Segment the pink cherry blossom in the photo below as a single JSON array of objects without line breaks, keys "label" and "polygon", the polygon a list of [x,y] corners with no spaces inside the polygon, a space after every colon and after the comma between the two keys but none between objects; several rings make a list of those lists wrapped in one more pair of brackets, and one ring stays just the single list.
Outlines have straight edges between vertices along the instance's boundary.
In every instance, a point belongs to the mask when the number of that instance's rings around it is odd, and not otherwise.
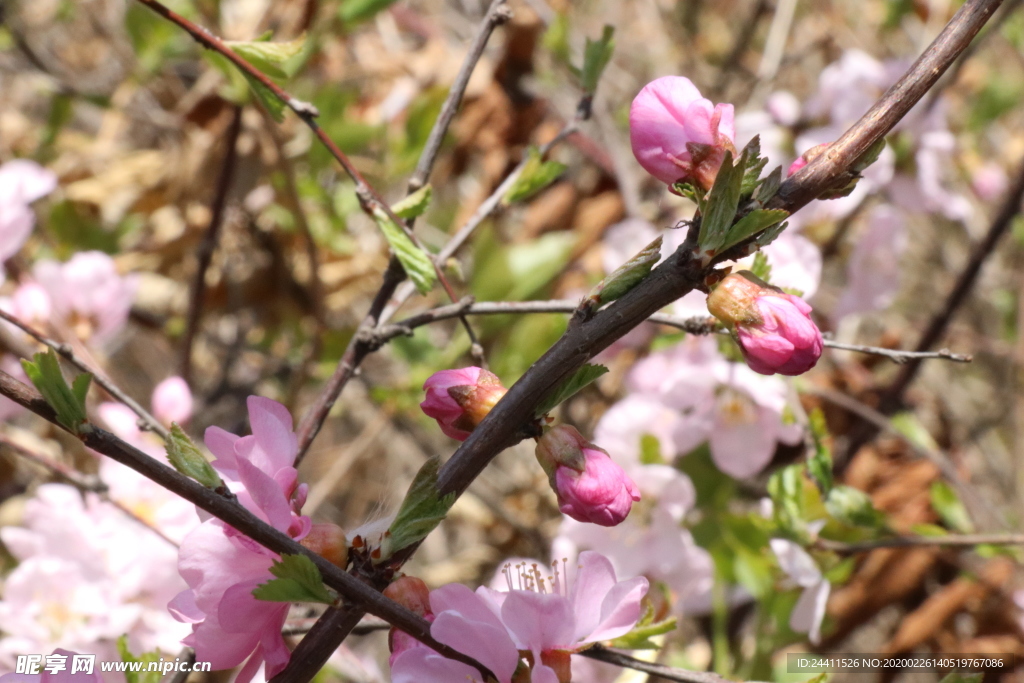
[{"label": "pink cherry blossom", "polygon": [[30,234],[35,222],[35,215],[29,204],[54,191],[58,177],[32,160],[15,159],[0,166],[0,263],[7,260],[17,252]]},{"label": "pink cherry blossom", "polygon": [[[247,660],[235,683],[248,683],[263,663],[267,679],[283,669],[291,656],[280,633],[288,612],[288,604],[259,601],[251,593],[256,586],[271,579],[270,566],[278,556],[219,520],[209,519],[185,538],[180,550],[178,568],[189,587],[167,605],[177,620],[192,624],[193,633],[182,642],[196,649],[197,659],[211,661],[214,669],[229,669]],[[214,426],[206,431],[206,445],[217,458],[213,463],[243,506],[282,532],[300,541],[311,531],[311,520],[298,514],[306,496],[306,485],[297,485],[297,473],[293,465],[297,452],[297,438],[292,429],[292,419],[285,406],[266,398],[251,396],[247,402],[253,434],[241,438]]]},{"label": "pink cherry blossom", "polygon": [[817,362],[823,348],[822,334],[810,317],[811,307],[798,297],[786,294],[759,297],[755,303],[762,320],[760,324],[737,325],[737,338],[748,364],[754,371],[763,374],[799,375],[811,369]]},{"label": "pink cherry blossom", "polygon": [[689,79],[683,77],[667,76],[655,80],[645,86],[633,101],[630,112],[630,136],[634,155],[644,169],[669,186],[680,180],[691,182],[707,190],[712,185],[727,150],[734,151],[735,130],[733,105],[729,104],[714,105],[702,95]]},{"label": "pink cherry blossom", "polygon": [[994,161],[988,161],[973,172],[971,179],[971,186],[978,197],[984,201],[994,201],[1002,196],[1008,186],[1009,182],[1006,172],[1000,164]]},{"label": "pink cherry blossom", "polygon": [[847,283],[833,312],[832,318],[837,321],[848,315],[884,309],[893,302],[901,284],[902,258],[908,245],[907,215],[890,205],[880,205],[872,208],[868,215],[866,229],[858,235],[847,264]]},{"label": "pink cherry blossom", "polygon": [[787,540],[775,538],[770,540],[770,544],[783,570],[796,584],[804,589],[790,616],[790,628],[796,632],[807,633],[811,643],[817,645],[821,639],[820,629],[824,617],[831,586],[828,580],[824,578],[815,561],[797,544]]},{"label": "pink cherry blossom", "polygon": [[473,367],[446,370],[435,373],[424,383],[427,398],[419,405],[424,413],[436,420],[444,433],[455,440],[464,441],[506,391],[497,377],[485,369]]},{"label": "pink cherry blossom", "polygon": [[138,277],[134,275],[120,276],[113,261],[108,255],[98,251],[76,253],[68,262],[62,264],[51,260],[38,261],[33,269],[34,278],[48,293],[52,302],[54,314],[60,317],[65,324],[82,338],[101,343],[111,340],[125,325],[137,290]]},{"label": "pink cherry blossom", "polygon": [[634,483],[606,452],[585,440],[576,429],[568,425],[560,425],[546,432],[539,441],[536,450],[537,458],[548,475],[550,483],[558,498],[560,510],[574,519],[606,526],[613,526],[622,522],[628,515],[634,501],[640,500],[640,494]]},{"label": "pink cherry blossom", "polygon": [[162,422],[166,424],[173,422],[184,424],[191,418],[193,406],[193,398],[190,388],[183,378],[176,376],[171,376],[160,382],[154,389],[151,400],[151,404],[154,416]]}]

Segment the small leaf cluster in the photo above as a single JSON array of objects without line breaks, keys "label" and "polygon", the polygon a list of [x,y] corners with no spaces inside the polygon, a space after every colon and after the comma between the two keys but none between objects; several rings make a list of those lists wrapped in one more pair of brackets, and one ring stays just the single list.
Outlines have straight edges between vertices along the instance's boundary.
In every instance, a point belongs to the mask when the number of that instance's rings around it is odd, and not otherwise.
[{"label": "small leaf cluster", "polygon": [[82,426],[87,422],[85,401],[92,376],[87,373],[77,375],[69,386],[62,373],[58,359],[53,350],[49,349],[44,353],[36,353],[31,361],[22,359],[21,363],[30,380],[46,401],[56,412],[58,422],[74,434],[79,434]]}]

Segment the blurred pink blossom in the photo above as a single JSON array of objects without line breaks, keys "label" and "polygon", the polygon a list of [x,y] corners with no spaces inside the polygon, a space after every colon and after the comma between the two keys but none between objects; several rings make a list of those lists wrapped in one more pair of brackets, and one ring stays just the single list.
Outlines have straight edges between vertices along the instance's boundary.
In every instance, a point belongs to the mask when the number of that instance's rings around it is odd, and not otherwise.
[{"label": "blurred pink blossom", "polygon": [[848,315],[884,309],[891,304],[900,287],[902,270],[901,261],[908,245],[908,238],[906,225],[908,218],[903,212],[890,205],[880,205],[872,208],[868,215],[866,229],[858,236],[847,264],[846,285],[832,314],[832,320],[837,321]]},{"label": "blurred pink blossom", "polygon": [[1008,178],[1003,166],[994,161],[988,161],[973,172],[971,180],[972,188],[979,198],[985,201],[994,201],[1002,196],[1008,185]]},{"label": "blurred pink blossom", "polygon": [[34,278],[48,293],[52,302],[54,314],[62,318],[63,322],[81,338],[100,343],[110,341],[125,325],[137,290],[138,275],[119,276],[113,260],[107,255],[98,251],[76,253],[68,262],[62,264],[51,260],[43,260],[36,263],[33,269]]},{"label": "blurred pink blossom", "polygon": [[605,451],[586,441],[574,427],[567,425],[559,425],[545,432],[537,444],[536,453],[538,460],[548,475],[549,481],[558,498],[560,509],[563,513],[577,520],[607,526],[619,524],[627,517],[634,501],[640,500],[640,494],[634,483]]},{"label": "blurred pink blossom", "polygon": [[30,204],[53,191],[57,185],[57,176],[32,160],[15,159],[0,166],[0,263],[7,260],[17,252],[30,234],[35,222],[35,215],[31,208]]},{"label": "blurred pink blossom", "polygon": [[506,391],[497,376],[487,370],[476,367],[437,371],[424,384],[426,399],[419,405],[424,413],[437,421],[441,429],[447,436],[463,442],[489,412]]},{"label": "blurred pink blossom", "polygon": [[[263,663],[267,679],[284,669],[291,655],[280,633],[290,605],[256,600],[251,590],[272,578],[269,569],[278,556],[219,520],[208,519],[182,541],[177,568],[190,587],[172,599],[168,607],[177,620],[192,624],[193,633],[182,641],[196,650],[197,659],[212,662],[213,669],[229,669],[247,660],[235,683],[248,683]],[[217,458],[213,464],[246,509],[296,540],[302,540],[311,530],[311,520],[298,513],[306,498],[307,486],[297,484],[297,472],[293,466],[298,448],[290,414],[283,405],[267,398],[252,396],[247,400],[252,436],[239,437],[215,426],[206,430],[206,445]]]},{"label": "blurred pink blossom", "polygon": [[824,617],[831,586],[828,580],[824,578],[815,561],[798,545],[791,541],[776,538],[769,541],[780,566],[793,582],[804,589],[790,616],[789,626],[794,632],[807,633],[811,643],[815,645],[820,643],[820,629]]},{"label": "blurred pink blossom", "polygon": [[702,95],[688,78],[667,75],[647,84],[634,99],[630,112],[630,134],[633,153],[642,167],[652,175],[670,186],[680,180],[688,181],[707,190],[713,183],[726,151],[735,151],[734,109],[731,104],[714,105]]},{"label": "blurred pink blossom", "polygon": [[180,424],[186,423],[192,416],[193,398],[190,388],[184,379],[178,376],[172,376],[161,381],[154,389],[151,400],[151,404],[154,416],[168,426],[172,422]]}]

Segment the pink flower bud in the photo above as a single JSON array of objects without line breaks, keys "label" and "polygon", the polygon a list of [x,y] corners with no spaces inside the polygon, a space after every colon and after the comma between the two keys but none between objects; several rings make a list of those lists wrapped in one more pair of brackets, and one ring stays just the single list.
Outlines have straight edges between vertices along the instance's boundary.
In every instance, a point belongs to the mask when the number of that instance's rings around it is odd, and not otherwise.
[{"label": "pink flower bud", "polygon": [[606,526],[614,526],[622,522],[629,513],[633,502],[640,500],[641,496],[635,484],[605,451],[585,440],[575,428],[567,425],[559,425],[546,432],[537,443],[536,456],[548,475],[549,481],[557,496],[561,512],[579,521]]},{"label": "pink flower bud", "polygon": [[809,149],[792,163],[787,172],[787,176],[791,176],[796,173],[808,164],[816,159],[822,153],[826,150],[830,143],[822,143]]},{"label": "pink flower bud", "polygon": [[633,153],[642,167],[654,176],[669,185],[682,181],[690,182],[706,190],[711,188],[727,149],[735,154],[735,142],[734,110],[731,104],[714,105],[702,95],[688,78],[670,76],[657,79],[644,87],[633,101],[630,112],[630,134]]},{"label": "pink flower bud", "polygon": [[189,420],[192,414],[193,406],[193,397],[190,389],[184,379],[178,376],[172,376],[160,382],[154,389],[151,401],[154,416],[166,425],[172,422],[183,424]]},{"label": "pink flower bud", "polygon": [[[403,606],[432,623],[435,617],[430,608],[429,591],[425,583],[420,578],[409,576],[402,576],[392,583],[382,592],[385,596]],[[389,665],[393,666],[395,659],[402,653],[413,648],[426,646],[408,634],[396,628],[391,628],[389,634],[389,646],[391,650]]]},{"label": "pink flower bud", "polygon": [[332,523],[320,523],[311,525],[309,533],[300,541],[301,545],[311,550],[341,568],[346,568],[348,557],[348,544],[344,530]]},{"label": "pink flower bud", "polygon": [[424,384],[426,399],[419,405],[425,414],[436,420],[444,433],[455,440],[464,441],[472,430],[482,421],[507,390],[492,372],[476,367],[441,371],[433,374]]},{"label": "pink flower bud", "polygon": [[774,374],[799,375],[813,367],[821,355],[823,340],[820,331],[810,317],[811,307],[800,298],[786,293],[765,283],[747,271],[741,271],[726,277],[708,296],[708,309],[713,315],[735,331],[736,337],[749,367],[757,373],[768,375]]}]

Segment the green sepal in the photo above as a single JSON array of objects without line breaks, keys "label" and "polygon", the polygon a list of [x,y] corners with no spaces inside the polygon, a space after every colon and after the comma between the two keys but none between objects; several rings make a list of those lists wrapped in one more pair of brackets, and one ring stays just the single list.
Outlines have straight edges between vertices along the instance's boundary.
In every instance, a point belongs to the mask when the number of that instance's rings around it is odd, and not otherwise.
[{"label": "green sepal", "polygon": [[[428,459],[417,473],[404,499],[397,515],[389,528],[391,554],[425,538],[445,517],[456,499],[455,492],[441,497],[437,487],[437,478],[440,465],[440,457],[435,455]],[[384,552],[379,560],[388,559],[383,556]]]},{"label": "green sepal", "polygon": [[33,361],[21,360],[22,365],[30,380],[49,405],[54,409],[59,423],[73,433],[78,435],[80,426],[87,421],[85,402],[86,396],[91,380],[91,375],[87,373],[78,374],[69,387],[61,371],[57,356],[52,349],[34,354]]},{"label": "green sepal", "polygon": [[197,481],[204,486],[211,489],[216,489],[224,485],[223,481],[203,454],[177,423],[171,423],[170,437],[165,444],[165,448],[169,462],[177,471]]},{"label": "green sepal", "polygon": [[537,407],[534,414],[536,418],[542,417],[561,403],[604,374],[608,372],[608,368],[604,366],[595,364],[585,364],[564,382],[546,399]]},{"label": "green sepal", "polygon": [[427,254],[414,244],[410,237],[378,206],[373,207],[373,217],[404,269],[407,275],[421,294],[428,294],[436,281],[436,273],[433,264]]},{"label": "green sepal", "polygon": [[273,602],[292,602],[319,603],[333,605],[336,599],[324,585],[320,571],[310,558],[304,555],[292,555],[284,554],[279,561],[274,561],[270,569],[271,574],[277,577],[259,585],[251,593],[258,600]]},{"label": "green sepal", "polygon": [[521,173],[506,193],[501,203],[507,206],[529,198],[552,183],[567,169],[566,165],[556,161],[543,161],[539,149],[532,147],[527,151],[528,157]]}]

